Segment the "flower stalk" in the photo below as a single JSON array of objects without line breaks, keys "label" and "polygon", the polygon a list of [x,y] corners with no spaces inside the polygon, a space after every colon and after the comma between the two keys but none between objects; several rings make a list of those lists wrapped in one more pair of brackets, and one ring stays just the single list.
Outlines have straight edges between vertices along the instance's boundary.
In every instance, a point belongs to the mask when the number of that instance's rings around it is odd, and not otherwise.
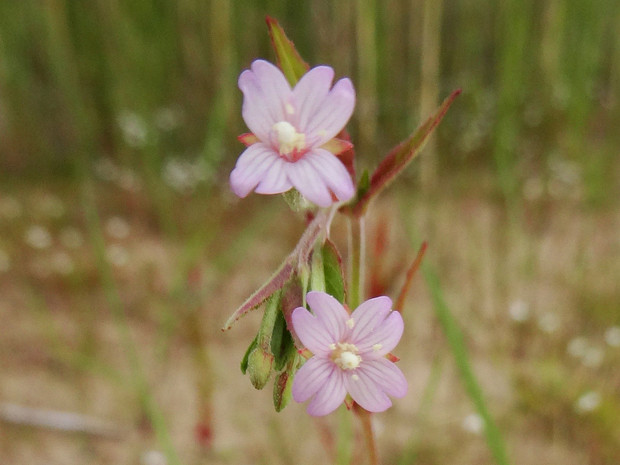
[{"label": "flower stalk", "polygon": [[364,215],[360,215],[362,216],[349,218],[349,253],[350,257],[349,274],[350,278],[348,303],[350,308],[355,308],[362,302],[364,297],[365,275],[365,222]]}]

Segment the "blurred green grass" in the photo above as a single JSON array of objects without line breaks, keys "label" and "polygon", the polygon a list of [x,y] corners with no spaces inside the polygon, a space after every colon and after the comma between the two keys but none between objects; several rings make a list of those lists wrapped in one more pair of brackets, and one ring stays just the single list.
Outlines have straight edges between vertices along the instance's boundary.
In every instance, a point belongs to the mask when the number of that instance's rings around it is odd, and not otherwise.
[{"label": "blurred green grass", "polygon": [[439,19],[424,13],[424,1],[347,2],[211,1],[104,1],[88,2],[27,0],[0,4],[0,171],[2,176],[76,175],[80,162],[91,162],[104,155],[154,176],[161,171],[163,161],[171,152],[183,157],[201,157],[206,171],[222,181],[240,150],[234,136],[246,129],[239,117],[240,92],[236,88],[236,76],[256,57],[272,58],[263,20],[267,12],[280,20],[311,64],[331,63],[339,75],[350,75],[358,87],[358,108],[352,126],[361,165],[373,165],[388,148],[413,130],[430,100],[441,98],[458,86],[465,92],[439,131],[439,168],[458,172],[470,168],[492,170],[497,188],[513,200],[532,176],[548,177],[550,163],[559,158],[574,163],[582,176],[585,197],[600,202],[618,193],[613,177],[619,141],[620,39],[616,32],[620,16],[620,5],[615,0],[550,0],[543,2],[511,0],[504,2],[454,0],[441,9]]}]

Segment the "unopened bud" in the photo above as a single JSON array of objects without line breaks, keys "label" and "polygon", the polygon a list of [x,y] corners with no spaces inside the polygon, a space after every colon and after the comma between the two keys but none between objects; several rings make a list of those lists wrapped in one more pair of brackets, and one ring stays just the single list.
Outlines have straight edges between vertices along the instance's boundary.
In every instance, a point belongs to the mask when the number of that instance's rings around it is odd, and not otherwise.
[{"label": "unopened bud", "polygon": [[272,354],[264,351],[259,348],[255,348],[250,354],[248,358],[248,363],[247,370],[249,374],[252,385],[259,390],[263,389],[269,379],[272,370],[272,366],[274,358]]}]

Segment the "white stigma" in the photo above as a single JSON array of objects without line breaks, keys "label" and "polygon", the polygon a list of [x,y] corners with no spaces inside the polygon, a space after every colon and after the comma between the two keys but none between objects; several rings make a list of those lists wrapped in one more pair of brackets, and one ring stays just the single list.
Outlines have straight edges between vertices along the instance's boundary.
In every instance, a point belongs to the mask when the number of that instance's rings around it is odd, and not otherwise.
[{"label": "white stigma", "polygon": [[357,368],[363,360],[358,354],[358,349],[354,344],[346,343],[337,343],[337,348],[333,349],[331,356],[332,359],[337,366],[344,370],[351,370]]},{"label": "white stigma", "polygon": [[354,369],[358,367],[361,361],[361,357],[360,356],[348,351],[345,351],[340,354],[340,357],[335,360],[336,364],[340,366],[344,370],[349,370]]},{"label": "white stigma", "polygon": [[296,150],[301,151],[305,149],[305,134],[297,132],[293,125],[286,121],[281,121],[274,124],[272,128],[276,135],[278,148],[281,155],[288,155]]}]

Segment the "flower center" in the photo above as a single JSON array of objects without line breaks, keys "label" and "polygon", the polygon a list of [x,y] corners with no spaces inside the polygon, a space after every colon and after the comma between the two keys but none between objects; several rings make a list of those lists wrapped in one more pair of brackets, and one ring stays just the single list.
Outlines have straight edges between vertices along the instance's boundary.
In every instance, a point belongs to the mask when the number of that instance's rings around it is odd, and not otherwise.
[{"label": "flower center", "polygon": [[332,344],[332,349],[331,358],[338,367],[344,370],[351,370],[357,368],[363,359],[358,355],[358,348],[353,344],[345,343]]},{"label": "flower center", "polygon": [[297,161],[301,156],[306,148],[305,134],[297,132],[297,131],[293,125],[286,121],[281,121],[276,123],[272,126],[272,130],[275,132],[279,154],[292,161]]}]

